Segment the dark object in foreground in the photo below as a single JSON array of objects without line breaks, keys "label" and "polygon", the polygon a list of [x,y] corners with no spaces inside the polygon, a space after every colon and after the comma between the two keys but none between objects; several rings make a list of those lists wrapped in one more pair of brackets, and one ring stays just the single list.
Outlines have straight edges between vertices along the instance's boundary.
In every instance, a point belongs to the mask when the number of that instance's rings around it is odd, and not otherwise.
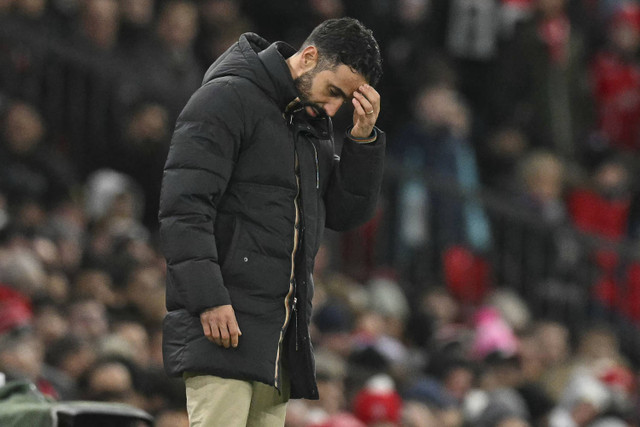
[{"label": "dark object in foreground", "polygon": [[56,402],[50,400],[40,393],[32,383],[25,381],[12,381],[0,388],[0,425],[7,427],[148,427],[153,425],[153,419],[149,414],[142,410],[125,404],[85,401]]}]

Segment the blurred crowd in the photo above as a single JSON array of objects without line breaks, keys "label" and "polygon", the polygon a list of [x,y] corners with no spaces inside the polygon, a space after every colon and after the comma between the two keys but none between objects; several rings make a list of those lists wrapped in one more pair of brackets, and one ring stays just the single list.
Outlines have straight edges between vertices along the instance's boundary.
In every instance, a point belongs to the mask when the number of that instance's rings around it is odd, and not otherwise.
[{"label": "blurred crowd", "polygon": [[[150,412],[160,427],[187,426],[183,383],[163,374],[161,349],[165,264],[159,251],[156,218],[161,176],[174,121],[210,64],[244,32],[253,31],[272,41],[285,40],[297,48],[315,25],[331,17],[353,16],[374,30],[384,57],[380,127],[388,132],[387,172],[379,212],[371,222],[343,237],[329,232],[316,260],[313,332],[320,397],[319,401],[290,401],[286,422],[289,427],[358,426],[605,427],[640,426],[640,352],[625,352],[624,339],[640,340],[640,263],[618,250],[623,246],[636,250],[640,236],[640,194],[637,179],[640,163],[640,3],[627,0],[157,0],[0,0],[0,371],[9,379],[28,379],[50,398],[125,402]],[[587,299],[594,321],[581,323],[574,317],[542,316],[527,291],[544,284],[548,302],[564,297],[572,304]],[[504,225],[490,206],[505,206],[518,214]],[[575,233],[595,238],[599,246],[585,254]],[[568,286],[577,273],[589,273],[590,289]],[[336,129],[345,129],[351,119],[350,110],[335,116]],[[624,333],[605,322],[613,315],[625,325]],[[91,138],[77,146],[78,126]],[[535,225],[525,231],[512,225],[521,222]]]}]

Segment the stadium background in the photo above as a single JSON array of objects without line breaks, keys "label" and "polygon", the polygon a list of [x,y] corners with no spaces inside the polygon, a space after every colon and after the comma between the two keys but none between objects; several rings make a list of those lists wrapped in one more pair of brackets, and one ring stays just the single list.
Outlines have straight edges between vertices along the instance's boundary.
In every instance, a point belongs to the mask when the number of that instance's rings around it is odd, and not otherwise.
[{"label": "stadium background", "polygon": [[[290,402],[287,426],[372,425],[433,426],[639,425],[637,380],[640,366],[640,195],[637,181],[640,143],[640,9],[636,2],[617,0],[196,0],[0,0],[0,370],[10,379],[27,379],[52,398],[126,402],[155,416],[159,426],[186,425],[182,385],[162,374],[160,325],[164,311],[164,263],[158,251],[156,214],[162,169],[175,119],[213,60],[247,30],[298,47],[313,27],[327,17],[356,17],[375,32],[384,57],[380,127],[389,133],[385,185],[376,217],[358,230],[340,236],[328,231],[315,268],[317,283],[313,337],[318,356],[319,402]],[[352,117],[347,108],[335,118],[335,129],[345,129]]]}]

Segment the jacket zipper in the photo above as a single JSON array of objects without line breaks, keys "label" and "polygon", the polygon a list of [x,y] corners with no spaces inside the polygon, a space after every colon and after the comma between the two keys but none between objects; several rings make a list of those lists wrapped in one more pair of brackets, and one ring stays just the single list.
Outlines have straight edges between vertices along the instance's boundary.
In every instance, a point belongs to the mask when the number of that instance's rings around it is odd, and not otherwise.
[{"label": "jacket zipper", "polygon": [[310,142],[313,148],[314,152],[315,163],[316,173],[316,189],[319,189],[319,164],[317,148],[313,142]]},{"label": "jacket zipper", "polygon": [[297,308],[296,283],[294,275],[295,263],[295,256],[298,249],[300,226],[302,215],[302,211],[298,204],[298,200],[300,193],[300,188],[299,179],[295,168],[298,161],[297,152],[294,151],[295,155],[294,164],[294,172],[297,188],[297,192],[294,201],[295,216],[294,227],[294,237],[293,248],[291,254],[291,270],[289,290],[284,300],[285,310],[285,319],[280,333],[277,350],[274,377],[274,383],[279,390],[279,369],[283,340],[290,318],[291,313],[289,303],[293,294],[293,302],[291,307],[295,317],[295,339],[296,351],[298,350],[297,323]]},{"label": "jacket zipper", "polygon": [[298,325],[297,304],[297,297],[294,297],[293,302],[293,314],[295,322],[295,327],[294,331],[295,335],[295,348],[297,352],[299,350],[298,337],[298,333],[297,335],[298,329]]}]

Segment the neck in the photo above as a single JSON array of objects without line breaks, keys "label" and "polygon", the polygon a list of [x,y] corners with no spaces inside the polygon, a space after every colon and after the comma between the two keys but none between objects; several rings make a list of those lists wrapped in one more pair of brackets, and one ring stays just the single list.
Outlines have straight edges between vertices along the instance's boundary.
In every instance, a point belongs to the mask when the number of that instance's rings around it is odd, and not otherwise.
[{"label": "neck", "polygon": [[298,78],[302,73],[301,68],[300,70],[299,64],[301,57],[300,53],[298,52],[291,56],[287,59],[286,60],[287,65],[294,80]]}]

